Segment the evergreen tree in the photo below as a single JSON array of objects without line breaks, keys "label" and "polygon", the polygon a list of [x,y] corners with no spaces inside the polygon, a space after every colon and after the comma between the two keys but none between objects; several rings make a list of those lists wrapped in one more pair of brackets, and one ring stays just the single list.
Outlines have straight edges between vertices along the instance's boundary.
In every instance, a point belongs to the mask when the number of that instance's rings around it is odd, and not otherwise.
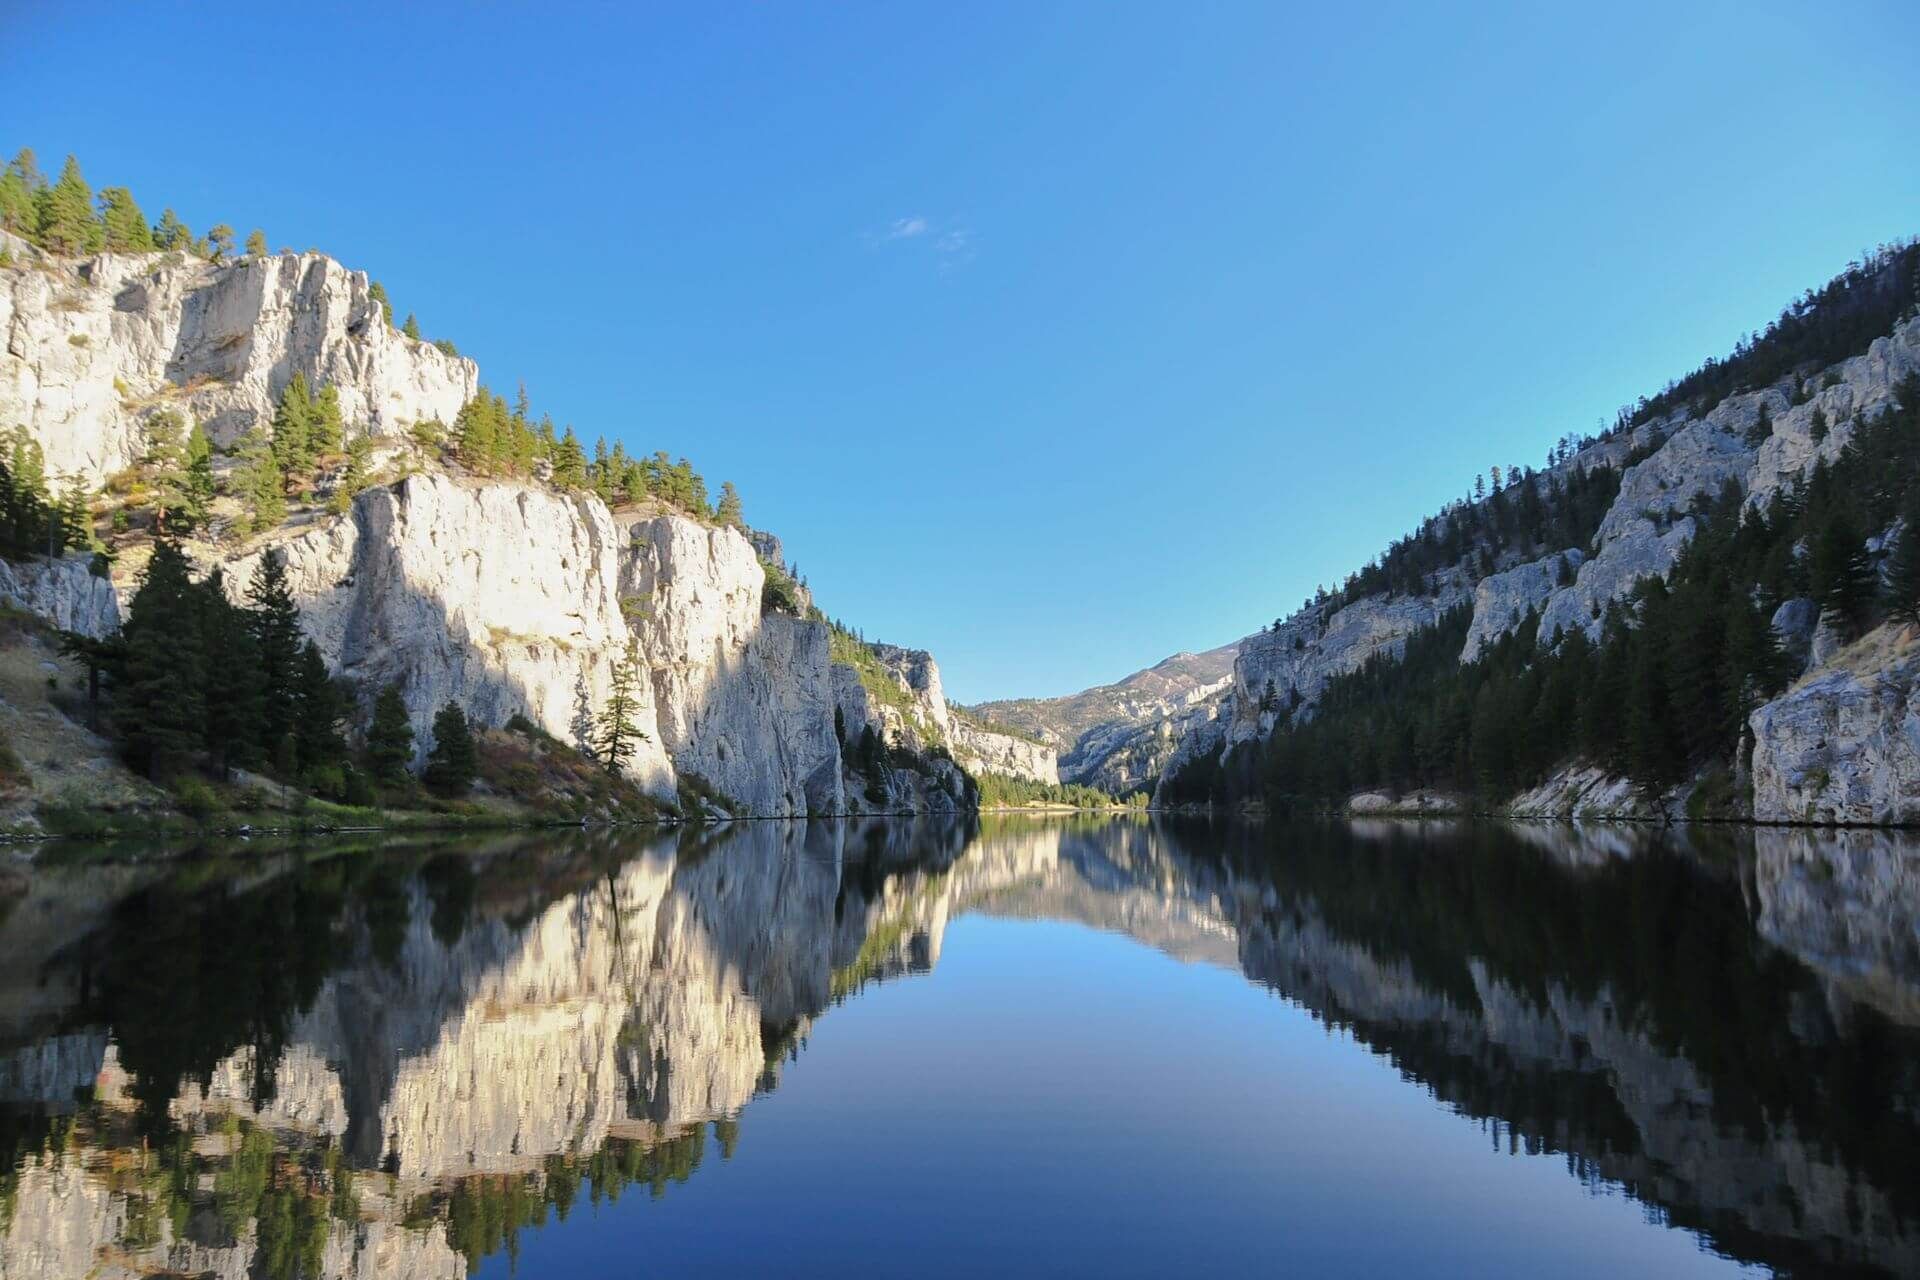
[{"label": "evergreen tree", "polygon": [[181,512],[187,524],[195,528],[204,527],[211,518],[213,501],[216,493],[216,482],[212,465],[212,442],[200,424],[195,422],[188,436],[186,447],[187,464]]},{"label": "evergreen tree", "polygon": [[414,734],[399,685],[390,683],[383,687],[376,699],[366,739],[369,764],[376,779],[385,785],[399,785],[406,780],[407,770],[412,758]]},{"label": "evergreen tree", "polygon": [[104,188],[100,193],[101,219],[103,234],[103,246],[108,252],[129,253],[143,253],[154,249],[153,237],[145,216],[135,202],[129,190],[123,187]]},{"label": "evergreen tree", "polygon": [[94,217],[91,191],[81,174],[77,160],[69,154],[58,182],[37,192],[37,240],[41,247],[54,254],[73,256],[96,250],[101,243],[102,229]]},{"label": "evergreen tree", "polygon": [[337,454],[342,446],[343,432],[341,411],[337,387],[330,382],[322,386],[312,405],[309,420],[309,454],[316,456]]},{"label": "evergreen tree", "polygon": [[553,481],[556,486],[571,491],[584,487],[587,479],[587,465],[585,455],[572,427],[568,425],[559,443],[553,462]]},{"label": "evergreen tree", "polygon": [[204,735],[204,651],[200,612],[184,555],[172,541],[157,540],[145,577],[131,601],[121,635],[123,657],[114,673],[114,722],[129,760],[151,778],[170,779],[189,764]]},{"label": "evergreen tree", "polygon": [[169,532],[177,523],[186,522],[185,513],[189,504],[190,462],[184,425],[179,415],[171,411],[162,411],[149,418],[146,425],[147,449],[142,461],[152,487],[156,527],[162,533]]},{"label": "evergreen tree", "polygon": [[418,341],[422,338],[421,330],[416,317],[413,313],[408,313],[402,327],[403,334],[410,339]]},{"label": "evergreen tree", "polygon": [[73,477],[66,483],[61,504],[61,531],[64,548],[75,550],[97,550],[100,546],[94,528],[87,487],[78,477]]},{"label": "evergreen tree", "polygon": [[295,759],[300,776],[312,785],[338,792],[338,783],[322,784],[329,773],[337,775],[346,758],[345,744],[339,729],[343,708],[337,689],[317,645],[309,638],[300,651],[295,688]]},{"label": "evergreen tree", "polygon": [[313,439],[315,408],[304,373],[295,372],[282,392],[273,418],[272,445],[274,458],[287,482],[312,469],[314,452]]},{"label": "evergreen tree", "polygon": [[1868,609],[1876,593],[1874,574],[1862,540],[1844,511],[1836,509],[1821,526],[1814,538],[1810,560],[1814,595],[1826,613],[1847,637],[1857,636],[1865,621]]},{"label": "evergreen tree", "polygon": [[264,674],[250,614],[229,598],[222,571],[216,568],[202,587],[201,623],[206,663],[204,738],[203,745],[217,777],[227,778],[235,766],[253,762],[259,755],[264,716]]},{"label": "evergreen tree", "polygon": [[470,789],[478,770],[477,752],[470,727],[464,712],[456,704],[448,703],[436,714],[433,724],[433,745],[427,757],[424,773],[425,783],[438,794],[449,797],[463,795]]},{"label": "evergreen tree", "polygon": [[369,298],[380,307],[382,322],[388,326],[392,326],[392,306],[387,292],[380,281],[372,281],[369,288]]},{"label": "evergreen tree", "polygon": [[41,181],[32,151],[23,148],[0,174],[0,227],[17,236],[30,239],[37,233],[37,192]]},{"label": "evergreen tree", "polygon": [[191,231],[178,217],[173,208],[166,208],[153,230],[152,241],[157,248],[165,250],[186,250],[191,246],[193,239]]},{"label": "evergreen tree", "polygon": [[347,447],[348,463],[333,494],[332,508],[336,514],[343,514],[350,509],[353,499],[366,489],[369,482],[371,442],[368,436],[362,434],[355,437]]},{"label": "evergreen tree", "polygon": [[5,463],[2,490],[4,527],[0,527],[0,544],[17,555],[42,551],[53,517],[40,444],[20,427],[0,434],[4,447],[0,451]]},{"label": "evergreen tree", "polygon": [[642,677],[642,669],[637,638],[630,637],[624,658],[614,667],[609,698],[598,719],[595,730],[594,753],[605,768],[616,774],[622,771],[638,743],[647,740],[647,735],[632,722],[637,704],[635,695]]},{"label": "evergreen tree", "polygon": [[221,222],[210,230],[207,237],[207,245],[212,259],[217,262],[222,261],[232,256],[235,232],[231,226]]},{"label": "evergreen tree", "polygon": [[1890,614],[1906,622],[1920,625],[1920,488],[1910,492],[1903,511],[1900,531],[1887,567],[1887,601]]},{"label": "evergreen tree", "polygon": [[275,456],[271,441],[256,428],[241,439],[237,452],[238,463],[232,477],[233,492],[249,507],[249,527],[256,533],[276,527],[286,518],[285,477]]},{"label": "evergreen tree", "polygon": [[269,255],[269,249],[267,240],[262,229],[256,228],[249,235],[245,244],[245,251],[248,256],[256,258],[263,258]]},{"label": "evergreen tree", "polygon": [[87,728],[97,733],[100,729],[98,712],[102,681],[108,674],[121,669],[120,665],[124,660],[124,633],[116,632],[103,640],[76,632],[63,630],[60,634],[61,653],[79,662],[86,668],[88,683]]},{"label": "evergreen tree", "polygon": [[462,407],[454,423],[458,454],[462,463],[477,474],[488,474],[493,468],[499,433],[491,395],[482,389]]},{"label": "evergreen tree", "polygon": [[744,524],[742,505],[737,491],[731,481],[722,481],[720,497],[715,513],[717,519],[723,524],[738,527]]},{"label": "evergreen tree", "polygon": [[292,740],[301,705],[301,666],[304,638],[281,553],[276,547],[262,554],[248,587],[251,629],[256,643],[262,677],[261,742],[271,761],[284,772],[297,766],[298,758]]}]

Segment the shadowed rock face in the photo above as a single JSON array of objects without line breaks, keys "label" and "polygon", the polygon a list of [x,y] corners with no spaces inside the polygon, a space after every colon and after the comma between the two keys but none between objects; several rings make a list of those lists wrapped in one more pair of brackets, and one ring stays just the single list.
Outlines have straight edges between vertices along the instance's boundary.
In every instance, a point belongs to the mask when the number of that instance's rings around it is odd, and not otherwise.
[{"label": "shadowed rock face", "polygon": [[[1762,832],[1691,850],[1650,829],[1383,822],[1273,829],[1168,824],[755,823],[649,841],[572,838],[251,863],[240,879],[34,872],[33,912],[72,928],[0,934],[11,971],[34,973],[35,985],[0,988],[0,1106],[76,1126],[64,1155],[29,1135],[9,1184],[11,1217],[0,1233],[0,1277],[173,1269],[247,1273],[270,1242],[231,1189],[249,1167],[330,1169],[306,1203],[320,1275],[455,1274],[505,1241],[471,1234],[473,1221],[564,1201],[582,1175],[670,1182],[693,1175],[711,1125],[727,1136],[819,1020],[865,986],[938,966],[948,922],[968,913],[1059,921],[1123,935],[1175,958],[1235,970],[1339,1028],[1517,1148],[1564,1152],[1577,1175],[1615,1183],[1733,1256],[1788,1269],[1912,1273],[1920,1263],[1920,1184],[1909,1157],[1920,1132],[1920,848],[1889,835]],[[142,1141],[200,1171],[171,1193],[115,1172]],[[74,1112],[75,1091],[91,1085],[96,1103]]]}]

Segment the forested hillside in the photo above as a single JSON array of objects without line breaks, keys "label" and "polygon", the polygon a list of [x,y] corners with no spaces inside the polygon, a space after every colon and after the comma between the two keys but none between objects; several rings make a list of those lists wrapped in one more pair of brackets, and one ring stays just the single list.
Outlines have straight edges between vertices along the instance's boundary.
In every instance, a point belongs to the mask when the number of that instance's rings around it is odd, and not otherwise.
[{"label": "forested hillside", "polygon": [[[1756,713],[1802,675],[1881,626],[1895,646],[1920,611],[1920,252],[1911,242],[1882,250],[1795,303],[1765,332],[1626,410],[1602,436],[1556,443],[1544,472],[1500,473],[1292,618],[1279,620],[1241,659],[1230,731],[1194,744],[1161,782],[1160,800],[1177,803],[1260,801],[1279,808],[1338,806],[1354,793],[1438,791],[1494,806],[1579,768],[1626,781],[1641,798],[1689,789],[1695,812],[1744,812]],[[1355,660],[1289,663],[1353,615],[1421,617],[1420,625],[1375,629],[1378,645]]]}]

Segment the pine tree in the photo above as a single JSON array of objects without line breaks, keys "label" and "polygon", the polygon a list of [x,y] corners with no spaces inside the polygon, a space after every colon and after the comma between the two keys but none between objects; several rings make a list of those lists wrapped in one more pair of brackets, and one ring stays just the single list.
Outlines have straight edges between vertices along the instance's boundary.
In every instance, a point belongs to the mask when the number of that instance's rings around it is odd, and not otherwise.
[{"label": "pine tree", "polygon": [[433,745],[428,754],[423,777],[427,785],[438,794],[449,797],[463,795],[470,789],[478,769],[477,753],[469,724],[463,711],[456,704],[448,703],[436,714],[433,724]]},{"label": "pine tree", "polygon": [[595,726],[594,755],[607,770],[616,774],[622,771],[638,743],[649,739],[633,722],[637,705],[636,692],[643,674],[637,638],[630,637],[625,655],[613,670],[610,694]]},{"label": "pine tree", "polygon": [[410,339],[418,341],[422,338],[421,330],[416,317],[413,313],[408,313],[402,327],[403,334]]},{"label": "pine tree", "polygon": [[380,281],[372,281],[369,288],[369,299],[379,305],[381,312],[382,322],[388,326],[392,326],[392,306],[387,292]]},{"label": "pine tree", "polygon": [[553,481],[556,486],[569,491],[584,487],[587,479],[587,465],[585,455],[570,424],[561,439],[553,462]]},{"label": "pine tree", "polygon": [[479,474],[486,474],[492,469],[498,434],[491,396],[483,388],[462,407],[454,423],[458,454],[464,466]]},{"label": "pine tree", "polygon": [[346,748],[338,726],[343,709],[339,694],[317,645],[309,639],[300,651],[295,688],[295,763],[301,777],[316,785],[329,771],[337,771],[346,759]]},{"label": "pine tree", "polygon": [[166,208],[153,231],[152,240],[157,248],[165,250],[186,250],[191,246],[193,239],[191,231],[178,217],[173,208]]},{"label": "pine tree", "polygon": [[154,779],[170,778],[186,767],[203,738],[204,702],[203,635],[186,558],[172,541],[158,539],[142,585],[131,600],[122,633],[124,657],[114,674],[114,721],[129,760]]},{"label": "pine tree", "polygon": [[742,505],[737,491],[731,481],[722,481],[720,497],[715,514],[720,523],[737,527],[744,525]]},{"label": "pine tree", "polygon": [[322,386],[312,405],[309,420],[308,450],[311,457],[336,454],[341,449],[343,434],[342,418],[337,387],[331,382]]},{"label": "pine tree", "polygon": [[236,765],[251,763],[259,754],[264,715],[264,674],[250,614],[229,599],[222,571],[216,568],[202,588],[202,632],[206,662],[204,746],[216,774],[225,779]]},{"label": "pine tree", "polygon": [[315,409],[304,374],[296,371],[282,392],[273,418],[272,448],[275,461],[287,482],[311,470],[314,452],[312,439]]},{"label": "pine tree", "polygon": [[284,770],[298,763],[291,741],[300,707],[300,668],[304,637],[286,573],[283,555],[276,547],[262,554],[246,591],[251,608],[250,623],[258,651],[262,681],[261,743],[274,763]]},{"label": "pine tree", "polygon": [[147,471],[153,494],[152,502],[158,531],[166,534],[182,516],[189,503],[189,458],[184,426],[179,414],[164,410],[149,418],[146,425],[147,448],[141,464]]},{"label": "pine tree", "polygon": [[186,447],[187,464],[181,513],[190,527],[202,528],[210,521],[216,490],[216,482],[212,465],[212,442],[201,425],[196,421],[189,434]]},{"label": "pine tree", "polygon": [[242,438],[237,449],[238,464],[233,474],[233,490],[249,507],[249,527],[255,534],[276,527],[286,518],[285,480],[269,439],[255,429]]},{"label": "pine tree", "polygon": [[144,215],[135,202],[129,190],[123,187],[102,189],[100,198],[103,246],[108,252],[141,253],[152,251],[154,247],[153,236]]},{"label": "pine tree", "polygon": [[383,687],[376,699],[366,739],[369,764],[376,779],[385,785],[399,785],[405,781],[408,767],[412,759],[414,734],[408,713],[398,685],[390,683]]},{"label": "pine tree", "polygon": [[245,251],[248,256],[256,258],[263,258],[269,255],[269,249],[267,240],[262,229],[256,228],[249,235],[245,244]]},{"label": "pine tree", "polygon": [[77,160],[69,154],[58,181],[50,187],[44,187],[37,194],[37,240],[42,248],[59,255],[74,256],[97,249],[102,238],[102,229],[94,217],[91,191],[81,174]]},{"label": "pine tree", "polygon": [[363,492],[369,483],[371,443],[369,436],[362,434],[355,437],[347,446],[347,466],[337,485],[332,498],[332,508],[336,514],[343,514],[350,509],[353,499]]},{"label": "pine tree", "polygon": [[87,487],[77,476],[69,479],[65,487],[61,504],[61,531],[64,548],[74,550],[97,550],[100,544],[95,534]]},{"label": "pine tree", "polygon": [[1909,623],[1920,624],[1920,490],[1911,493],[1903,512],[1900,533],[1887,567],[1887,603],[1893,616]]},{"label": "pine tree", "polygon": [[210,230],[207,237],[207,245],[212,259],[217,262],[222,261],[231,256],[233,251],[235,232],[231,226],[221,222]]},{"label": "pine tree", "polygon": [[41,181],[32,151],[23,148],[0,174],[0,227],[17,236],[31,239],[37,232],[37,192]]},{"label": "pine tree", "polygon": [[1875,594],[1875,578],[1863,541],[1855,531],[1845,512],[1836,509],[1823,524],[1814,538],[1810,560],[1814,596],[1844,635],[1850,638],[1858,635]]}]

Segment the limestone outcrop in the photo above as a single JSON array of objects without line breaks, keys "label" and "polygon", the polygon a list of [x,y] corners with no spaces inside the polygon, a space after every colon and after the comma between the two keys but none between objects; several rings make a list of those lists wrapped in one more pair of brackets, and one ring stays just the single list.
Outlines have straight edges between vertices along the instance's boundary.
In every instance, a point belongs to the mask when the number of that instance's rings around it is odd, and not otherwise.
[{"label": "limestone outcrop", "polygon": [[1753,815],[1757,821],[1790,823],[1905,824],[1920,822],[1920,652],[1912,629],[1889,624],[1842,651],[1831,665],[1811,671],[1779,697],[1758,708],[1748,721],[1752,738]]},{"label": "limestone outcrop", "polygon": [[38,615],[57,628],[74,631],[98,639],[118,629],[121,618],[118,595],[110,579],[93,573],[90,556],[80,555],[49,560],[37,559],[15,563],[0,560],[0,600]]},{"label": "limestone outcrop", "polygon": [[0,271],[0,424],[24,426],[42,445],[49,473],[100,482],[145,454],[145,419],[167,409],[202,422],[217,444],[229,444],[250,428],[270,421],[274,404],[295,373],[338,390],[344,421],[354,430],[389,436],[422,419],[451,420],[479,382],[475,364],[400,333],[385,317],[366,276],[318,253],[285,254],[214,264],[177,253],[103,254],[80,260],[50,258],[10,240],[14,265]]},{"label": "limestone outcrop", "polygon": [[1481,579],[1475,586],[1473,616],[1460,660],[1463,664],[1475,661],[1486,647],[1518,626],[1524,616],[1538,608],[1560,587],[1562,578],[1574,574],[1584,561],[1584,554],[1577,548],[1569,549]]}]

